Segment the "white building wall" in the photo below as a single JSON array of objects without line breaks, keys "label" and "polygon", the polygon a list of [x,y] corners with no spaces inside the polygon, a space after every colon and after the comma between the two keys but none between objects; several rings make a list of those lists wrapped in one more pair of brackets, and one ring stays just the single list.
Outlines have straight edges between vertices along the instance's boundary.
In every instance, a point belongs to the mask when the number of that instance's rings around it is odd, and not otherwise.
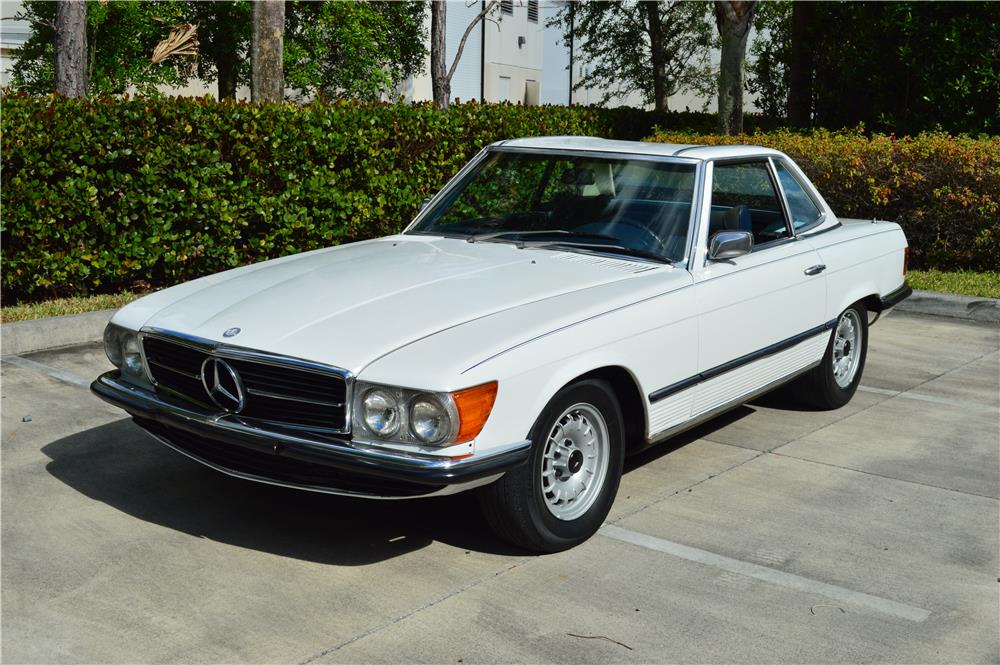
[{"label": "white building wall", "polygon": [[[564,105],[570,102],[570,91],[569,50],[563,40],[562,31],[558,28],[546,28],[543,33],[543,66],[541,100],[541,104]],[[543,26],[551,20],[558,14],[562,2],[543,2],[541,10]]]},{"label": "white building wall", "polygon": [[[482,25],[476,25],[469,35],[451,82],[451,98],[467,101],[481,98]],[[462,36],[469,24],[480,12],[482,8],[480,2],[469,3],[462,0],[447,2],[446,25],[446,67],[450,68],[455,59]],[[427,16],[429,34],[429,10]]]},{"label": "white building wall", "polygon": [[10,82],[14,50],[22,45],[30,36],[32,32],[30,22],[14,20],[14,16],[22,10],[22,2],[15,0],[0,0],[0,86],[7,86]]},{"label": "white building wall", "polygon": [[498,12],[492,17],[496,20],[487,24],[485,44],[484,86],[486,102],[538,103],[543,71],[544,34],[545,30],[540,9],[536,21],[529,21],[527,2],[514,0],[511,15]]}]

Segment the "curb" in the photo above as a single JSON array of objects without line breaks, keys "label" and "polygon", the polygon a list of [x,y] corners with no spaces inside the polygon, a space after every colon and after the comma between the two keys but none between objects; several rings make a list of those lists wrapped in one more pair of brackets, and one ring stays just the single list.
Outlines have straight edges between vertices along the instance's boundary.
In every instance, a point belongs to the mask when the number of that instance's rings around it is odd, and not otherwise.
[{"label": "curb", "polygon": [[0,324],[0,349],[3,355],[16,355],[101,341],[104,329],[116,309],[105,309],[91,312]]},{"label": "curb", "polygon": [[[101,341],[105,326],[117,309],[106,309],[87,313],[0,324],[0,349],[4,355],[17,355]],[[915,290],[910,297],[896,305],[892,311],[929,315],[991,323],[1000,323],[1000,299],[980,298],[925,291]]]},{"label": "curb", "polygon": [[991,323],[1000,323],[1000,300],[989,298],[980,298],[928,291],[914,290],[910,297],[896,305],[892,310],[897,311],[961,319]]}]

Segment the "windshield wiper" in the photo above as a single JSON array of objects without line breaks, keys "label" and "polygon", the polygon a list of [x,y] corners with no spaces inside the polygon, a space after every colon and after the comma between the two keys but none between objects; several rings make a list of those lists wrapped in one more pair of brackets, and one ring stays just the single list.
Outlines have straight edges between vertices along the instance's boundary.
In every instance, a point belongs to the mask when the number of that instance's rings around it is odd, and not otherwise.
[{"label": "windshield wiper", "polygon": [[[524,236],[549,235],[556,235],[569,236],[575,238],[588,238],[593,239],[618,241],[618,238],[609,235],[585,233],[580,233],[563,229],[550,229],[548,230],[536,230],[520,231],[512,230],[468,235],[465,240],[471,243],[490,240],[496,238],[513,235]],[[515,241],[519,247],[523,247],[523,241]]]},{"label": "windshield wiper", "polygon": [[614,244],[606,244],[583,242],[576,242],[569,240],[560,240],[556,241],[530,241],[520,244],[522,248],[544,249],[552,247],[570,247],[582,249],[592,249],[606,251],[645,259],[665,264],[672,265],[673,261],[655,253]]}]

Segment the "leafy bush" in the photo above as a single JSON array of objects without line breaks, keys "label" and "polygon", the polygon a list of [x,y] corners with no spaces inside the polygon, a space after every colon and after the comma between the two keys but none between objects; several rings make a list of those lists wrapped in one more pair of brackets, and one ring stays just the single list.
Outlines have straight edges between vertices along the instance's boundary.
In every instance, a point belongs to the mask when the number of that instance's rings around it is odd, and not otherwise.
[{"label": "leafy bush", "polygon": [[831,132],[820,130],[804,135],[783,130],[732,137],[660,130],[647,140],[666,143],[753,144],[778,149],[788,154],[801,166],[839,217],[878,218],[899,222],[905,230],[911,247],[911,266],[920,268],[994,270],[1000,265],[1000,137],[973,138],[936,132],[901,138],[878,134],[867,136],[857,131]]},{"label": "leafy bush", "polygon": [[[398,231],[414,216],[422,200],[441,187],[479,148],[498,140],[520,136],[574,134],[636,140],[652,133],[654,125],[704,131],[714,125],[714,116],[694,113],[656,114],[630,109],[459,104],[442,113],[427,105],[358,104],[264,105],[185,98],[73,100],[10,94],[3,96],[0,237],[3,258],[2,293],[5,303],[163,286],[264,259]],[[905,149],[915,165],[921,150],[931,155],[921,173],[935,187],[907,209],[941,236],[913,235],[928,266],[996,264],[997,224],[981,211],[997,205],[997,144],[932,135]],[[886,138],[877,142],[846,135],[828,135],[826,151],[803,161],[811,174],[830,173],[816,182],[840,212],[904,218],[869,202],[889,182],[888,202],[902,188],[890,178],[908,182],[914,177],[873,146],[862,152],[853,172],[839,145],[911,145]],[[818,147],[809,144],[794,152],[794,141],[818,140],[781,134],[759,134],[753,140],[787,136],[788,149],[799,158]],[[975,242],[957,242],[971,234]],[[813,164],[836,164],[817,169]]]},{"label": "leafy bush", "polygon": [[2,98],[2,292],[8,304],[15,301],[159,287],[228,268],[296,252],[396,232],[413,218],[422,200],[438,189],[483,146],[501,139],[534,135],[577,134],[636,140],[649,134],[656,123],[693,128],[712,126],[713,115],[690,113],[652,114],[641,110],[460,104],[442,113],[427,105],[338,103],[330,105],[264,105],[186,98],[114,98],[83,100],[8,94]]}]

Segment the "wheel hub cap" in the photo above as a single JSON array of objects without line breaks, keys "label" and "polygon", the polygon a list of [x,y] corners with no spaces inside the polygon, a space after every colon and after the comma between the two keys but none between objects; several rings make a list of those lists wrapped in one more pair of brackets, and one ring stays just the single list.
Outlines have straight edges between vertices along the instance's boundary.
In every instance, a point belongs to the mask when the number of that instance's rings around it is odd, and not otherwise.
[{"label": "wheel hub cap", "polygon": [[541,463],[541,488],[546,506],[555,517],[562,520],[573,520],[585,513],[599,496],[605,480],[610,452],[608,429],[603,417],[595,407],[581,403],[567,409],[554,423],[546,441]]},{"label": "wheel hub cap", "polygon": [[840,388],[847,388],[852,384],[860,364],[860,356],[862,328],[858,314],[853,310],[847,310],[838,321],[835,331],[832,359],[832,367],[835,380]]}]

